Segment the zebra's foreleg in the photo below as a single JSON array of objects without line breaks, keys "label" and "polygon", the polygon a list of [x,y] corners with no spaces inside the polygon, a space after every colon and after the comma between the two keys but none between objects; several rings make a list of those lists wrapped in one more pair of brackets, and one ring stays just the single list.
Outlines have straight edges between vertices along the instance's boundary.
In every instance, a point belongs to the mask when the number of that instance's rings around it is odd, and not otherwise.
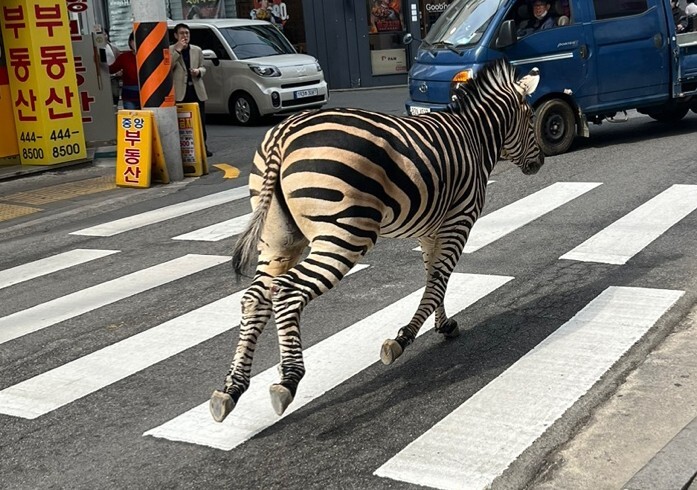
[{"label": "zebra's foreleg", "polygon": [[383,363],[389,365],[402,355],[405,348],[412,343],[426,319],[435,312],[435,330],[448,338],[453,338],[459,336],[459,330],[456,321],[447,317],[443,303],[448,281],[461,254],[464,247],[464,239],[457,235],[449,239],[427,237],[419,240],[421,245],[424,262],[427,274],[426,286],[418,308],[408,325],[400,329],[396,338],[387,340],[383,343],[380,356]]}]

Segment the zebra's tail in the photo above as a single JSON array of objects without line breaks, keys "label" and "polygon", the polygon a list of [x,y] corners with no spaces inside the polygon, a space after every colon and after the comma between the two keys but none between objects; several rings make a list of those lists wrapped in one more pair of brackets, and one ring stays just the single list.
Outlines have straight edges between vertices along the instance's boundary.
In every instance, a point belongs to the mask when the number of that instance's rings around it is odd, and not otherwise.
[{"label": "zebra's tail", "polygon": [[238,279],[242,275],[244,270],[248,269],[256,258],[258,246],[267,216],[273,197],[278,178],[280,167],[280,156],[273,150],[271,157],[267,160],[262,185],[258,195],[258,204],[254,210],[247,226],[238,239],[233,248],[232,255],[232,265]]}]

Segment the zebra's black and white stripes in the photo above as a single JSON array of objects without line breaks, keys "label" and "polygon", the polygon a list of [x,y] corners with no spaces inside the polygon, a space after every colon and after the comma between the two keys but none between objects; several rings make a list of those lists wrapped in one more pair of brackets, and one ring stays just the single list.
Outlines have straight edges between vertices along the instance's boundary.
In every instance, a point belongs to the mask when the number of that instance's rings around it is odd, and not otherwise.
[{"label": "zebra's black and white stripes", "polygon": [[[419,238],[428,280],[417,311],[395,339],[384,342],[381,357],[385,365],[393,362],[414,339],[425,320],[435,312],[436,329],[447,337],[457,335],[457,324],[446,316],[443,302],[448,280],[462,252],[470,231],[483,209],[487,179],[502,153],[525,173],[535,173],[543,163],[543,154],[535,139],[530,110],[526,98],[540,82],[536,71],[516,82],[513,68],[502,60],[482,69],[478,77],[456,92],[450,111],[411,117],[400,117],[356,109],[334,109],[296,114],[270,130],[257,151],[250,183],[253,216],[233,250],[233,263],[238,273],[252,262],[257,250],[259,254],[256,274],[243,299],[239,341],[224,389],[213,393],[210,406],[214,418],[222,422],[248,387],[254,351],[259,335],[273,313],[279,337],[281,381],[270,388],[275,411],[281,415],[291,401],[304,374],[299,318],[307,303],[334,287],[374,244],[379,236]],[[303,260],[303,253],[309,244],[309,253]]]}]

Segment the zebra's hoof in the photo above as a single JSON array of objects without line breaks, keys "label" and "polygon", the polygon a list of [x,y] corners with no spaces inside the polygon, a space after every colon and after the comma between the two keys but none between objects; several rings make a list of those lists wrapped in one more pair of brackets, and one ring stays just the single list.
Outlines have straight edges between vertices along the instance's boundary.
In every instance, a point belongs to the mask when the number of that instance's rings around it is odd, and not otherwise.
[{"label": "zebra's hoof", "polygon": [[212,395],[209,404],[209,409],[213,419],[217,422],[222,422],[233,409],[235,404],[231,396],[227,393],[215,390]]},{"label": "zebra's hoof", "polygon": [[403,352],[401,345],[397,341],[389,339],[383,343],[380,356],[381,360],[385,365],[389,365],[399,358]]},{"label": "zebra's hoof", "polygon": [[274,384],[270,386],[269,391],[272,405],[277,415],[282,415],[286,409],[293,400],[293,396],[290,390],[284,386],[280,384]]},{"label": "zebra's hoof", "polygon": [[460,333],[458,325],[456,321],[452,319],[448,319],[438,330],[446,339],[452,339],[458,337]]}]

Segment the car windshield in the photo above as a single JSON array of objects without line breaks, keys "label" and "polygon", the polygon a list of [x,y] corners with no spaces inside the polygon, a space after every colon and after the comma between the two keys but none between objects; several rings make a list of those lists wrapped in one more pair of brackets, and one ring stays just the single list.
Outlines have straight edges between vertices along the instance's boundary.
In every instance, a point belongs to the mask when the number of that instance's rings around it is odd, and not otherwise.
[{"label": "car windshield", "polygon": [[424,39],[426,45],[446,45],[454,47],[460,47],[477,43],[485,31],[494,15],[505,0],[455,0],[449,7],[438,19]]},{"label": "car windshield", "polygon": [[296,53],[293,47],[278,29],[270,25],[253,25],[237,27],[220,28],[221,33],[225,38],[232,49],[237,59],[248,59],[253,58]]}]

